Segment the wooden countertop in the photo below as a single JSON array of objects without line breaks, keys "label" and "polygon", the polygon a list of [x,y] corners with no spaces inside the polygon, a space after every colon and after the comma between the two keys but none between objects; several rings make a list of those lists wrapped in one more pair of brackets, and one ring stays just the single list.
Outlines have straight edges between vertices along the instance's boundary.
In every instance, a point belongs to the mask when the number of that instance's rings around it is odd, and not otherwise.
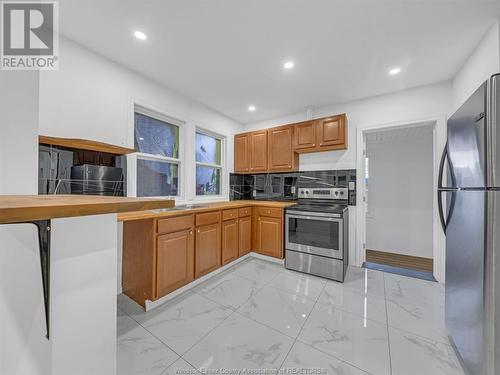
[{"label": "wooden countertop", "polygon": [[133,212],[156,209],[163,209],[175,206],[175,201],[163,199],[138,198],[72,195],[0,195],[0,224],[25,222],[58,218],[83,216],[116,213]]},{"label": "wooden countertop", "polygon": [[180,209],[154,210],[139,212],[131,212],[123,213],[118,215],[118,220],[123,222],[128,221],[141,220],[146,219],[170,217],[183,215],[217,210],[253,206],[284,208],[296,204],[296,202],[288,201],[270,201],[248,200],[239,200],[237,201],[228,201],[208,203],[202,203],[192,204],[193,208]]}]

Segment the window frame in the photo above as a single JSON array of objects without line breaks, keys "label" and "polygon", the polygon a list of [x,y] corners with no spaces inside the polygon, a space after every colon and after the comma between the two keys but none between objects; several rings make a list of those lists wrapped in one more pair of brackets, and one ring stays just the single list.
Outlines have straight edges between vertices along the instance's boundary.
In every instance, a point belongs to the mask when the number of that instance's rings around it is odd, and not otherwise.
[{"label": "window frame", "polygon": [[133,108],[133,141],[135,147],[135,117],[136,113],[143,115],[179,128],[178,147],[178,158],[168,157],[161,155],[145,153],[138,151],[134,153],[134,165],[135,171],[134,176],[135,196],[138,196],[137,171],[137,161],[142,160],[155,161],[165,163],[176,164],[178,167],[178,179],[177,195],[173,196],[149,196],[149,198],[158,198],[182,200],[184,199],[184,186],[183,179],[184,173],[183,169],[185,163],[183,162],[184,150],[183,143],[185,122],[171,117],[157,111],[152,110],[143,106],[135,104]]},{"label": "window frame", "polygon": [[[198,200],[201,199],[212,199],[217,198],[219,199],[224,196],[224,177],[226,169],[226,136],[197,126],[194,133],[194,191],[194,199]],[[197,147],[196,142],[196,134],[201,134],[207,136],[217,139],[221,142],[221,146],[220,165],[216,164],[200,162],[196,161],[196,151]],[[197,192],[196,171],[198,166],[204,167],[215,168],[220,170],[219,193],[212,195],[198,195]]]}]

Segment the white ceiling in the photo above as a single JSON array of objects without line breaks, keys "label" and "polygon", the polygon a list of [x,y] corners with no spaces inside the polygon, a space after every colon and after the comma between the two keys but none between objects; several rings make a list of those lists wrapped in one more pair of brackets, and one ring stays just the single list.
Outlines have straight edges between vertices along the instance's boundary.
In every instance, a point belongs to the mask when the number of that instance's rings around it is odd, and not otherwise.
[{"label": "white ceiling", "polygon": [[[388,1],[366,0],[155,0],[61,0],[60,5],[60,29],[62,34],[99,53],[186,95],[242,123],[249,123],[302,111],[309,105],[319,106],[372,96],[451,79],[500,13],[499,1],[409,0]],[[132,36],[134,30],[143,30],[149,38],[143,43]],[[289,58],[295,62],[293,71],[284,71],[281,64]],[[401,74],[389,77],[386,72],[395,65],[402,68]],[[246,109],[252,103],[258,108],[254,113]]]}]

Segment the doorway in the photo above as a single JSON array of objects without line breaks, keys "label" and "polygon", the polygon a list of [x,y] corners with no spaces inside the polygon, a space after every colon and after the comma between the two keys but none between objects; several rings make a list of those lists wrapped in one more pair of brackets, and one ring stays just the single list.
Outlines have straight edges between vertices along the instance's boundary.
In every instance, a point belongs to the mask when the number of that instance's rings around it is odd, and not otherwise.
[{"label": "doorway", "polygon": [[364,133],[364,175],[365,233],[365,267],[434,281],[433,218],[434,188],[434,123],[431,122],[391,128],[376,129]]}]

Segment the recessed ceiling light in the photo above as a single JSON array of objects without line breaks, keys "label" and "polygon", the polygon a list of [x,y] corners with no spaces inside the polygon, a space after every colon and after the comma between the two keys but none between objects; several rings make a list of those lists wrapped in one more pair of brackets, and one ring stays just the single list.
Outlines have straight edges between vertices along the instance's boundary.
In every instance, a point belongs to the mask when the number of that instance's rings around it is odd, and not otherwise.
[{"label": "recessed ceiling light", "polygon": [[135,37],[140,40],[146,40],[147,38],[146,34],[140,31],[135,31],[134,34]]},{"label": "recessed ceiling light", "polygon": [[284,63],[283,67],[286,69],[292,69],[294,66],[294,62],[292,61],[288,61]]},{"label": "recessed ceiling light", "polygon": [[250,105],[248,108],[248,110],[253,112],[254,110],[255,112],[256,108],[254,105]]},{"label": "recessed ceiling light", "polygon": [[389,75],[395,75],[401,72],[401,69],[398,67],[394,67],[396,68],[391,68],[393,69],[389,70]]}]

